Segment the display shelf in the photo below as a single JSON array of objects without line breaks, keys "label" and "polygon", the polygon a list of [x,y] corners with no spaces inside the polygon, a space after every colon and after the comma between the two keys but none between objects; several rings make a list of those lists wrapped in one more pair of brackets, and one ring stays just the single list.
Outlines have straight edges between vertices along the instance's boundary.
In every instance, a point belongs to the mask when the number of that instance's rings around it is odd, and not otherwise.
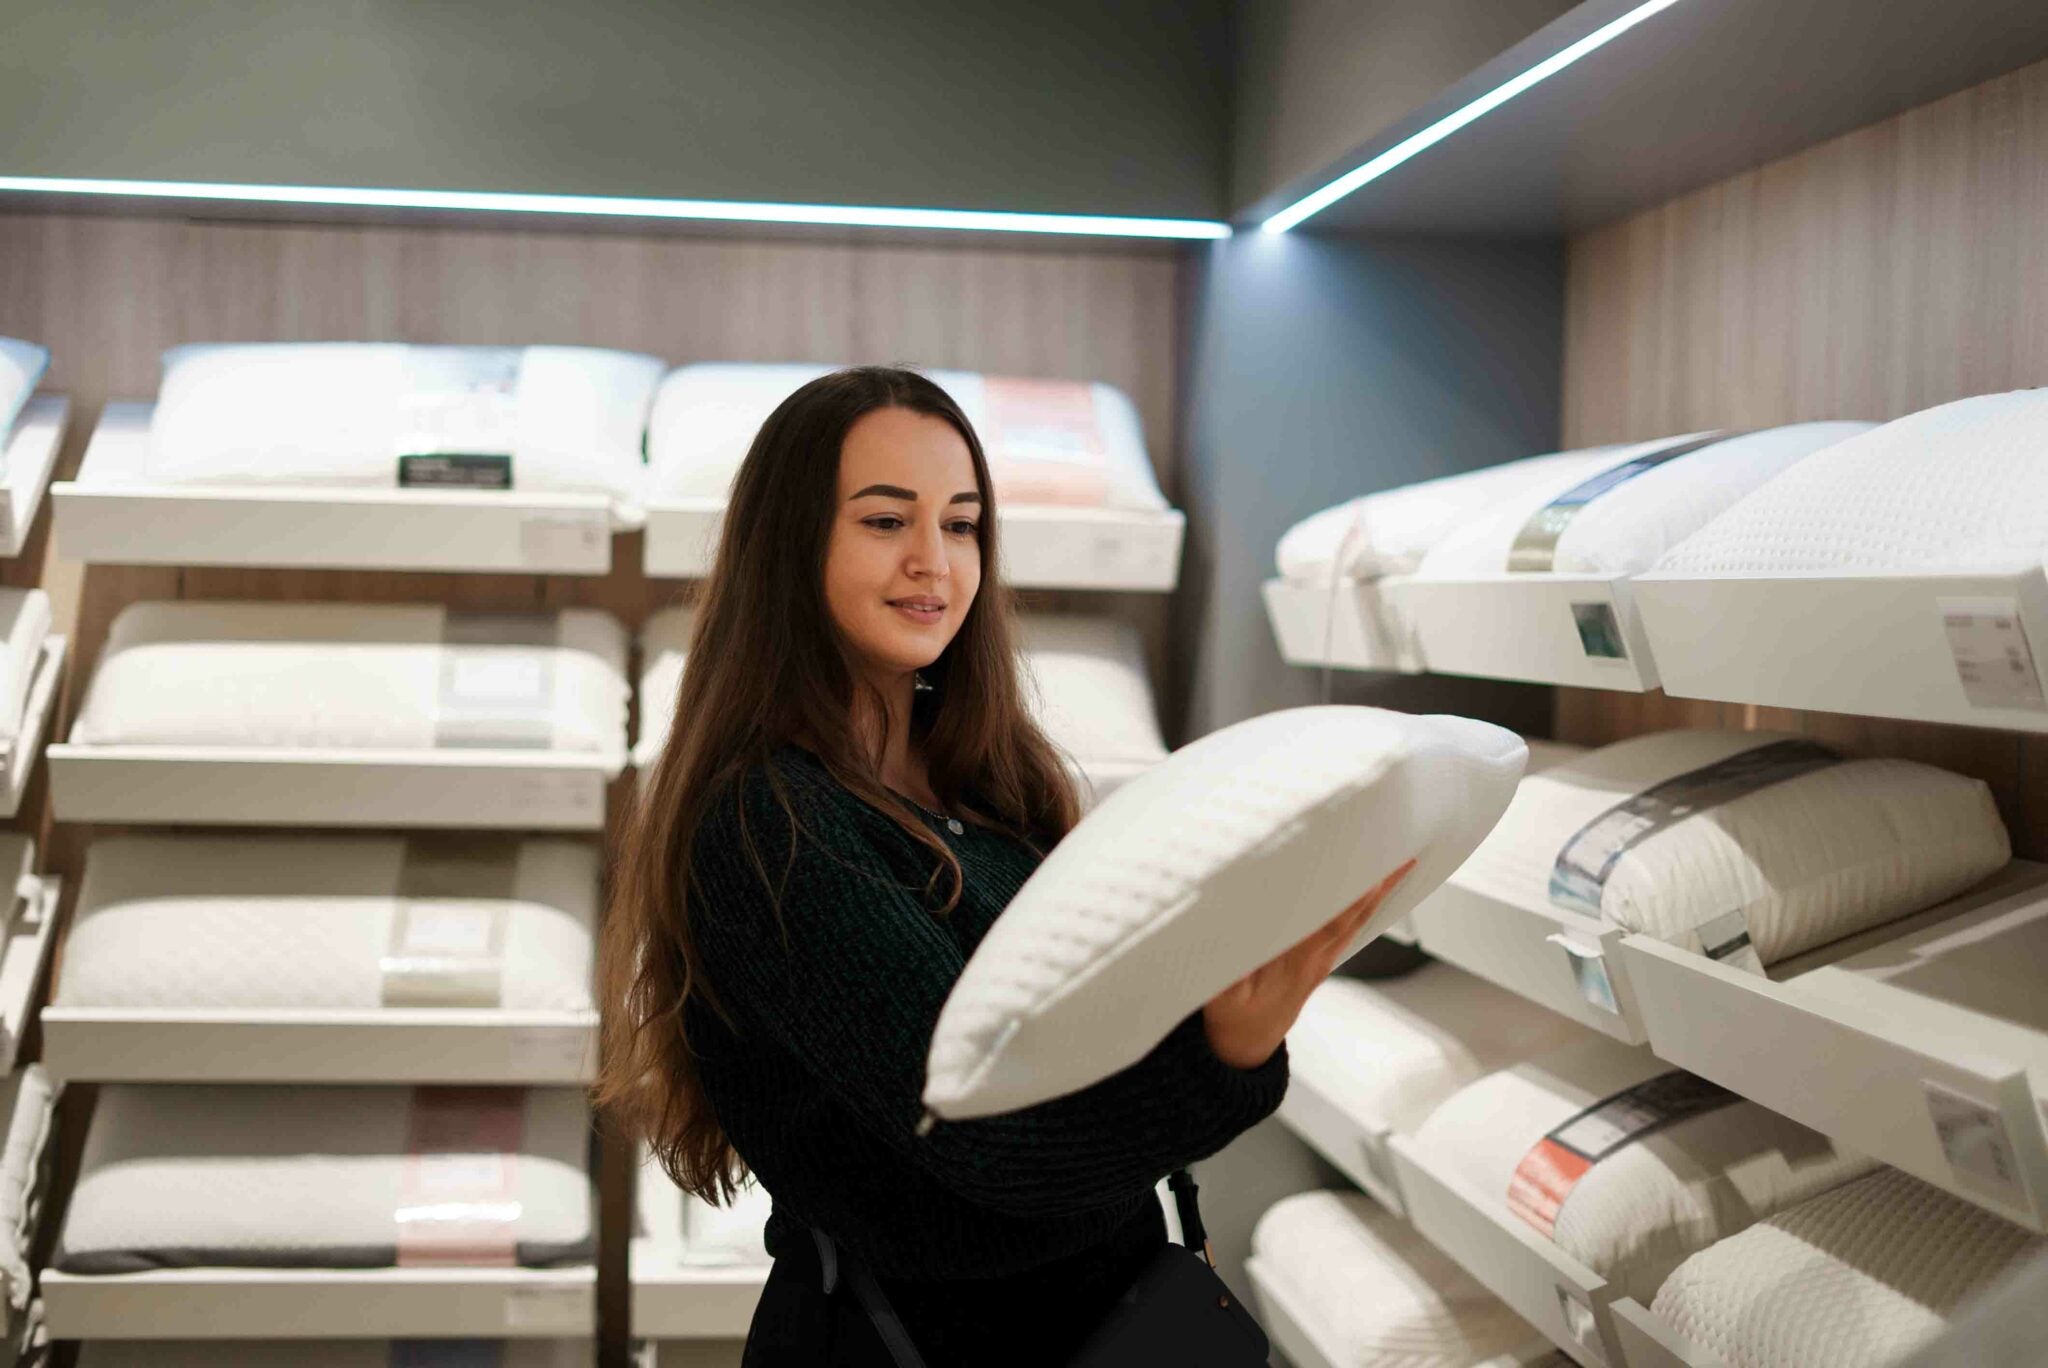
[{"label": "display shelf", "polygon": [[[51,956],[62,881],[23,873],[17,881],[17,895],[22,901],[17,915],[6,933],[4,951],[0,951],[0,1033],[0,1076],[12,1071],[17,1062],[22,1041],[32,1017],[36,991]],[[6,868],[13,869],[13,856],[9,851]]]},{"label": "display shelf", "polygon": [[54,486],[55,532],[63,556],[86,563],[578,574],[604,574],[610,569],[613,532],[610,498],[601,494],[414,488],[164,485],[147,479],[151,404],[106,404],[75,479]]},{"label": "display shelf", "polygon": [[742,1340],[746,1335],[769,1270],[766,1265],[706,1266],[684,1262],[683,1197],[658,1166],[645,1162],[637,1175],[636,1226],[629,1253],[631,1333],[655,1340]]},{"label": "display shelf", "polygon": [[1343,580],[1334,587],[1274,578],[1263,583],[1263,598],[1281,656],[1287,663],[1300,666],[1417,673],[1424,669],[1419,647],[1395,615],[1387,587],[1399,581]]},{"label": "display shelf", "polygon": [[[1000,518],[1004,578],[1013,589],[1121,590],[1167,592],[1176,586],[1185,519],[1178,510],[1146,511],[1020,506],[1003,509]],[[724,510],[723,500],[692,499],[649,502],[644,547],[644,573],[656,578],[702,578],[711,569]]]},{"label": "display shelf", "polygon": [[411,1267],[363,1269],[242,1268],[178,1268],[88,1276],[47,1269],[40,1277],[52,1339],[459,1338],[557,1338],[592,1335],[596,1328],[594,1267],[585,1265],[558,1269]]},{"label": "display shelf", "polygon": [[56,395],[31,398],[21,411],[12,436],[6,444],[4,470],[0,470],[0,558],[19,556],[29,536],[56,464],[70,417],[70,400]]},{"label": "display shelf", "polygon": [[1573,1358],[1603,1368],[1617,1368],[1628,1361],[1619,1352],[1610,1311],[1618,1289],[1505,1211],[1496,1211],[1458,1177],[1438,1169],[1408,1137],[1394,1136],[1389,1145],[1410,1221],[1423,1236],[1462,1266],[1487,1289]]},{"label": "display shelf", "polygon": [[395,1008],[357,1011],[259,1011],[69,1007],[50,1004],[43,1009],[44,1064],[56,1078],[96,1082],[207,1083],[326,1083],[578,1085],[594,1077],[597,1020],[594,1012]]},{"label": "display shelf", "polygon": [[[2017,574],[1838,575],[1709,577],[1653,572],[1634,581],[1637,602],[1667,692],[1683,697],[2048,733],[2048,575],[2038,566]],[[2031,659],[2031,682],[2006,662],[2007,650]],[[1987,676],[1974,701],[1964,682],[1964,670]],[[1975,617],[1977,629],[1956,630],[1951,621]]]},{"label": "display shelf", "polygon": [[[1340,1346],[1325,1347],[1310,1328],[1312,1322],[1298,1296],[1270,1274],[1256,1255],[1245,1261],[1245,1272],[1253,1287],[1259,1321],[1273,1344],[1294,1368],[1349,1368],[1354,1361]],[[1546,1342],[1534,1342],[1521,1349],[1470,1363],[1468,1368],[1526,1368],[1555,1359],[1555,1350]]]},{"label": "display shelf", "polygon": [[1658,686],[1659,675],[1628,578],[1550,573],[1497,573],[1452,579],[1408,577],[1389,585],[1386,591],[1397,612],[1411,627],[1430,670],[1443,673],[1601,689],[1641,692]]},{"label": "display shelf", "polygon": [[1614,1302],[1611,1307],[1617,1341],[1628,1368],[1724,1368],[1724,1361],[1716,1354],[1694,1343],[1632,1298],[1623,1298]]},{"label": "display shelf", "polygon": [[45,638],[34,663],[16,741],[6,752],[4,768],[0,768],[0,818],[11,818],[17,813],[38,760],[56,708],[59,681],[67,651],[67,639],[60,635]]},{"label": "display shelf", "polygon": [[282,748],[257,750],[191,746],[113,746],[67,743],[48,747],[55,817],[66,822],[212,824],[272,826],[373,826],[596,831],[604,827],[606,783],[622,769],[625,755],[573,754],[527,750],[368,751]]},{"label": "display shelf", "polygon": [[1651,1046],[1659,1056],[1916,1177],[2034,1230],[2048,1230],[2048,1138],[2044,1138],[2044,1109],[2048,1109],[2048,999],[2040,977],[2048,959],[2048,866],[2016,862],[1995,879],[1952,903],[1772,967],[1767,977],[1744,972],[1644,936],[1625,937],[1619,951],[1637,990]]},{"label": "display shelf", "polygon": [[1643,1044],[1648,1038],[1628,964],[1617,955],[1622,930],[1575,913],[1507,901],[1459,880],[1455,874],[1409,914],[1417,942],[1424,951],[1574,1021],[1627,1044]]},{"label": "display shelf", "polygon": [[1342,1100],[1320,1088],[1307,1074],[1295,1069],[1277,1113],[1280,1121],[1290,1130],[1383,1207],[1397,1215],[1406,1214],[1388,1145],[1391,1133],[1387,1126],[1358,1118],[1344,1107]]}]

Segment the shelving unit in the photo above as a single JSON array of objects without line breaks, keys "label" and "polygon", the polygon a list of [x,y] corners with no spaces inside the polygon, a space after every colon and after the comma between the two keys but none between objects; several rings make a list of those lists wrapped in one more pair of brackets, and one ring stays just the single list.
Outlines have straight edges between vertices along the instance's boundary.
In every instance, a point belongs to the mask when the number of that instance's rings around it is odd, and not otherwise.
[{"label": "shelving unit", "polygon": [[147,479],[151,403],[108,403],[74,480],[54,486],[57,545],[67,558],[95,564],[230,566],[598,575],[610,571],[613,531],[610,500],[599,494],[412,488],[163,485]]},{"label": "shelving unit", "polygon": [[[1186,518],[1177,510],[1144,511],[1017,506],[1000,511],[1004,577],[1013,588],[1169,592],[1175,587]],[[725,508],[722,500],[690,499],[648,504],[643,567],[646,575],[656,578],[701,578],[710,571]]]},{"label": "shelving unit", "polygon": [[[1711,577],[1650,573],[1634,581],[1644,626],[1667,692],[1685,697],[2034,732],[2048,730],[2048,575],[2039,567],[2013,575],[1810,575]],[[2001,661],[2007,649],[2028,657],[2032,684]],[[1965,671],[2004,681],[1980,688],[1976,700],[1963,682]],[[1953,632],[1950,621],[1961,614],[1980,621],[1975,631]]]},{"label": "shelving unit", "polygon": [[259,1011],[81,1008],[50,1005],[42,1012],[45,1066],[58,1078],[91,1082],[586,1085],[595,1075],[596,1013],[396,1008],[367,1011]]},{"label": "shelving unit", "polygon": [[[23,901],[18,916],[5,935],[4,950],[0,950],[0,1074],[11,1072],[18,1063],[20,1048],[33,1014],[36,986],[41,982],[55,943],[55,931],[62,881],[23,873],[16,883],[17,897]],[[11,854],[5,864],[13,867]]]},{"label": "shelving unit", "polygon": [[1390,588],[1402,581],[1346,580],[1333,587],[1273,578],[1262,585],[1263,600],[1282,658],[1292,665],[1419,674],[1425,667],[1419,645],[1396,616]]},{"label": "shelving unit", "polygon": [[1502,573],[1455,579],[1402,578],[1385,591],[1420,643],[1420,655],[1432,671],[1520,681],[1639,692],[1658,687],[1659,673],[1627,578],[1549,573]]},{"label": "shelving unit", "polygon": [[633,1335],[656,1341],[737,1341],[745,1338],[768,1272],[767,1266],[709,1266],[684,1262],[683,1198],[657,1166],[642,1164],[635,1199],[636,1233],[630,1244],[630,1319]]},{"label": "shelving unit", "polygon": [[606,785],[624,768],[625,755],[567,754],[527,750],[363,751],[276,748],[259,750],[188,746],[104,746],[66,743],[49,746],[53,806],[58,820],[72,822],[257,825],[262,826],[378,826],[597,831],[604,826]]},{"label": "shelving unit", "polygon": [[1619,954],[1635,984],[1651,1047],[1659,1056],[1955,1195],[2037,1231],[2048,1230],[2048,1003],[2040,977],[2048,958],[2048,866],[2018,862],[1956,901],[1772,967],[1768,978],[1746,973],[1643,936],[1624,937]]},{"label": "shelving unit", "polygon": [[11,818],[17,813],[43,747],[55,710],[63,664],[67,653],[67,639],[61,635],[46,638],[33,665],[21,723],[14,745],[6,753],[4,768],[0,768],[0,818]]},{"label": "shelving unit", "polygon": [[[1305,1310],[1281,1282],[1272,1277],[1255,1255],[1246,1262],[1245,1269],[1257,1295],[1261,1324],[1272,1342],[1295,1368],[1349,1368],[1349,1361],[1340,1349],[1327,1348],[1316,1340]],[[1528,1368],[1554,1357],[1554,1352],[1546,1341],[1471,1364],[1468,1368]]]},{"label": "shelving unit", "polygon": [[424,1267],[357,1269],[182,1268],[125,1274],[81,1275],[49,1269],[40,1277],[52,1339],[479,1338],[555,1339],[595,1333],[595,1269],[588,1265],[558,1269],[448,1268]]},{"label": "shelving unit", "polygon": [[0,557],[12,558],[20,554],[30,533],[53,472],[70,417],[70,400],[57,395],[31,398],[22,410],[13,435],[5,447],[4,474],[0,474]]},{"label": "shelving unit", "polygon": [[1406,1215],[1389,1147],[1390,1131],[1382,1125],[1368,1125],[1345,1109],[1341,1101],[1315,1086],[1313,1081],[1298,1071],[1292,1075],[1277,1114],[1281,1122],[1378,1203],[1396,1216]]}]

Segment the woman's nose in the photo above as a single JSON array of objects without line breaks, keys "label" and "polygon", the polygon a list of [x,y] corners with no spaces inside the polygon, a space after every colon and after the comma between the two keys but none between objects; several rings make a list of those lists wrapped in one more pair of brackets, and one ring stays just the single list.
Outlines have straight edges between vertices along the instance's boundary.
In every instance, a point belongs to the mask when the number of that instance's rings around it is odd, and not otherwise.
[{"label": "woman's nose", "polygon": [[905,570],[914,577],[942,581],[950,575],[950,567],[942,528],[935,525],[923,525],[918,528],[907,549]]}]

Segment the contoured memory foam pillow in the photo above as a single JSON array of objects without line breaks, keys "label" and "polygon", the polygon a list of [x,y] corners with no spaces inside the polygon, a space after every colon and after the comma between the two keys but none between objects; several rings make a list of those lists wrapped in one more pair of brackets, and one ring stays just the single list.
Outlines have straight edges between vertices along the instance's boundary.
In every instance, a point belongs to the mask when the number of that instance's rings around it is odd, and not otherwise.
[{"label": "contoured memory foam pillow", "polygon": [[428,604],[246,603],[177,601],[132,603],[115,619],[70,737],[78,744],[423,750],[437,747],[538,749],[624,757],[627,697],[625,631],[603,612],[570,609],[534,614],[465,614]]},{"label": "contoured memory foam pillow", "polygon": [[170,1009],[233,1008],[272,1011],[364,1010],[385,1007],[480,1007],[532,1011],[591,1011],[592,937],[599,893],[600,857],[593,843],[557,838],[488,836],[111,836],[92,843],[52,1000],[73,1008]]},{"label": "contoured memory foam pillow", "polygon": [[1581,754],[1525,777],[1501,822],[1453,877],[1460,885],[1519,905],[1558,908],[1706,951],[1745,935],[1764,965],[1942,902],[1989,876],[2010,860],[2010,840],[1986,784],[1927,765],[1896,759],[1842,759],[1803,736],[1700,728],[1646,734]]},{"label": "contoured memory foam pillow", "polygon": [[1824,1136],[1659,1061],[1647,1051],[1588,1034],[1574,1043],[1473,1082],[1442,1103],[1414,1135],[1414,1149],[1451,1172],[1503,1219],[1523,1221],[1571,1256],[1647,1306],[1668,1273],[1692,1253],[1751,1223],[1871,1170],[1873,1161],[1837,1149]]},{"label": "contoured memory foam pillow", "polygon": [[[954,398],[983,443],[1000,504],[1082,506],[1154,511],[1167,508],[1148,458],[1138,412],[1124,393],[1105,384],[990,376],[968,371],[930,370],[927,376]],[[723,499],[756,433],[774,410],[792,391],[838,367],[803,364],[712,363],[682,366],[662,381],[650,420],[648,445],[652,497]]]},{"label": "contoured memory foam pillow", "polygon": [[1490,724],[1454,717],[1418,716],[1357,707],[1325,706],[1280,711],[1235,724],[1194,742],[1108,796],[1047,856],[976,949],[941,1011],[928,1058],[925,1104],[937,1116],[963,1118],[1006,1112],[1081,1089],[1140,1059],[1192,1011],[1242,976],[1303,940],[1411,859],[1416,866],[1382,903],[1357,940],[1360,945],[1407,913],[1466,857],[1505,808],[1528,754],[1521,738]]},{"label": "contoured memory foam pillow", "polygon": [[610,494],[621,521],[637,521],[644,472],[643,435],[662,363],[654,357],[589,347],[417,346],[379,343],[185,345],[165,352],[162,384],[152,419],[148,473],[158,482],[193,485],[297,484],[366,487],[442,487]]},{"label": "contoured memory foam pillow", "polygon": [[1937,1337],[1960,1306],[2027,1259],[2048,1255],[2048,1241],[1895,1169],[1883,1168],[1771,1217],[1692,1256],[1667,1278],[1651,1306],[1655,1315],[1730,1368],[1862,1368],[1895,1362]]}]

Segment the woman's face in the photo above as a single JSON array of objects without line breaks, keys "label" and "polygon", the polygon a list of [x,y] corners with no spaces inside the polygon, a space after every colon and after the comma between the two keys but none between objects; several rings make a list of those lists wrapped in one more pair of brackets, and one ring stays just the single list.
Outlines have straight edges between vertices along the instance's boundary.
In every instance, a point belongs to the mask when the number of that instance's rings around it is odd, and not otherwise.
[{"label": "woman's face", "polygon": [[974,599],[981,575],[978,525],[985,514],[967,444],[948,421],[900,408],[883,408],[864,415],[849,430],[842,447],[838,477],[838,504],[826,555],[824,578],[825,601],[857,673],[877,683],[890,682],[934,662],[956,634]]}]

